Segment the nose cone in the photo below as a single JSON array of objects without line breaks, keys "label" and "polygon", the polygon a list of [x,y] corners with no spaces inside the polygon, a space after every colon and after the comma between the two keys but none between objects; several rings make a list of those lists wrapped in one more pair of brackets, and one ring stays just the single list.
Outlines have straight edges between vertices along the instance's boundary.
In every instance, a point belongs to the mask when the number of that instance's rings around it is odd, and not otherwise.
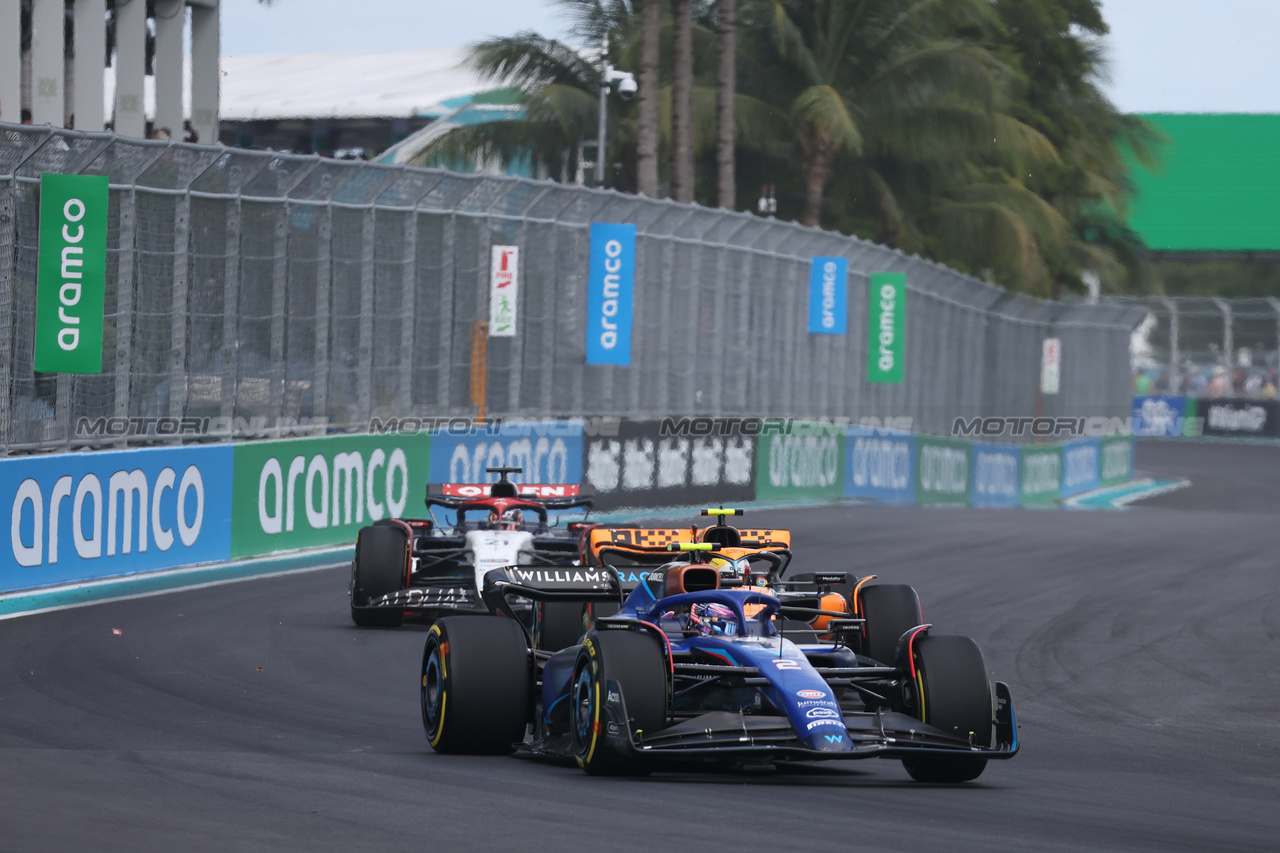
[{"label": "nose cone", "polygon": [[802,739],[809,748],[818,751],[829,751],[840,752],[851,751],[853,747],[847,730],[842,722],[837,720],[827,721],[806,733]]}]

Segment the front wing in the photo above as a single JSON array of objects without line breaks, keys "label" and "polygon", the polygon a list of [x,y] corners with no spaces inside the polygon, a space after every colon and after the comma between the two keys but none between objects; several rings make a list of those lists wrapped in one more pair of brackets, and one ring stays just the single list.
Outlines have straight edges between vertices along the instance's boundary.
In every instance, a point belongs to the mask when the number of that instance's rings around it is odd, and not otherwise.
[{"label": "front wing", "polygon": [[786,718],[773,716],[749,716],[727,712],[711,712],[678,723],[651,735],[631,733],[623,694],[617,682],[609,681],[605,707],[607,719],[605,736],[612,747],[637,759],[704,760],[717,757],[802,760],[806,761],[875,758],[901,759],[916,756],[962,756],[987,759],[1009,759],[1018,752],[1017,727],[1008,686],[1002,682],[996,682],[996,746],[978,747],[902,713],[887,711],[846,714],[843,718],[853,749],[837,751],[814,750],[803,744]]}]

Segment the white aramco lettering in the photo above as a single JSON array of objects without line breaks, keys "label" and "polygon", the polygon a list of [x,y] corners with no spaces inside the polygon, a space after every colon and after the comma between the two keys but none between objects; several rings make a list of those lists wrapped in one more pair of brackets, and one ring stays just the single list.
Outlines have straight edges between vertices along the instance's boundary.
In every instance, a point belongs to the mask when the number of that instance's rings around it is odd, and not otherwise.
[{"label": "white aramco lettering", "polygon": [[[25,567],[56,564],[66,556],[59,537],[69,526],[75,554],[82,560],[98,559],[107,557],[147,553],[150,539],[160,551],[170,551],[176,543],[174,533],[186,548],[197,544],[202,527],[204,508],[203,478],[196,464],[186,467],[180,482],[173,467],[162,467],[151,481],[142,469],[116,471],[107,477],[106,491],[98,474],[86,473],[77,480],[69,475],[60,476],[53,484],[46,505],[44,492],[36,479],[26,478],[16,490],[11,515],[11,549],[15,563]],[[67,500],[72,511],[69,525],[64,519]],[[105,538],[102,531],[105,513],[107,528]]]}]

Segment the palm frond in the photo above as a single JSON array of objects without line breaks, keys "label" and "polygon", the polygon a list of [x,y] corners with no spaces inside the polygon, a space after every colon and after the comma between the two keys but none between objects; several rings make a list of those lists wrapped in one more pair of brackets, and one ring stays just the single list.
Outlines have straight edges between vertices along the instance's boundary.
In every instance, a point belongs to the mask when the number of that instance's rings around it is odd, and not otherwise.
[{"label": "palm frond", "polygon": [[530,93],[552,84],[572,85],[591,90],[600,73],[573,48],[530,31],[522,31],[513,36],[491,39],[473,45],[464,64],[486,78],[519,86]]},{"label": "palm frond", "polygon": [[839,92],[830,85],[821,84],[810,87],[800,94],[792,105],[791,114],[793,120],[803,125],[811,127],[827,137],[836,148],[856,154],[861,152],[863,145],[863,136],[852,114],[851,106]]}]

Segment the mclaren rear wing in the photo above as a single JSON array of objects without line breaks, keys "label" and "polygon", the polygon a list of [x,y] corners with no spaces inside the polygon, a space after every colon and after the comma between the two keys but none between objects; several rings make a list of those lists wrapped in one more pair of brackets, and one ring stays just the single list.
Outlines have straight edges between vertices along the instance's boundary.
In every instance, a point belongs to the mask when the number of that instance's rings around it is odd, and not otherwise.
[{"label": "mclaren rear wing", "polygon": [[[703,530],[696,527],[672,528],[605,527],[599,525],[586,531],[584,554],[588,565],[611,565],[614,558],[622,558],[634,564],[651,565],[668,561],[674,557],[668,546],[682,542],[702,541]],[[746,528],[737,530],[742,539],[741,547],[745,549],[768,550],[790,550],[791,531],[778,529],[756,529]]]}]

